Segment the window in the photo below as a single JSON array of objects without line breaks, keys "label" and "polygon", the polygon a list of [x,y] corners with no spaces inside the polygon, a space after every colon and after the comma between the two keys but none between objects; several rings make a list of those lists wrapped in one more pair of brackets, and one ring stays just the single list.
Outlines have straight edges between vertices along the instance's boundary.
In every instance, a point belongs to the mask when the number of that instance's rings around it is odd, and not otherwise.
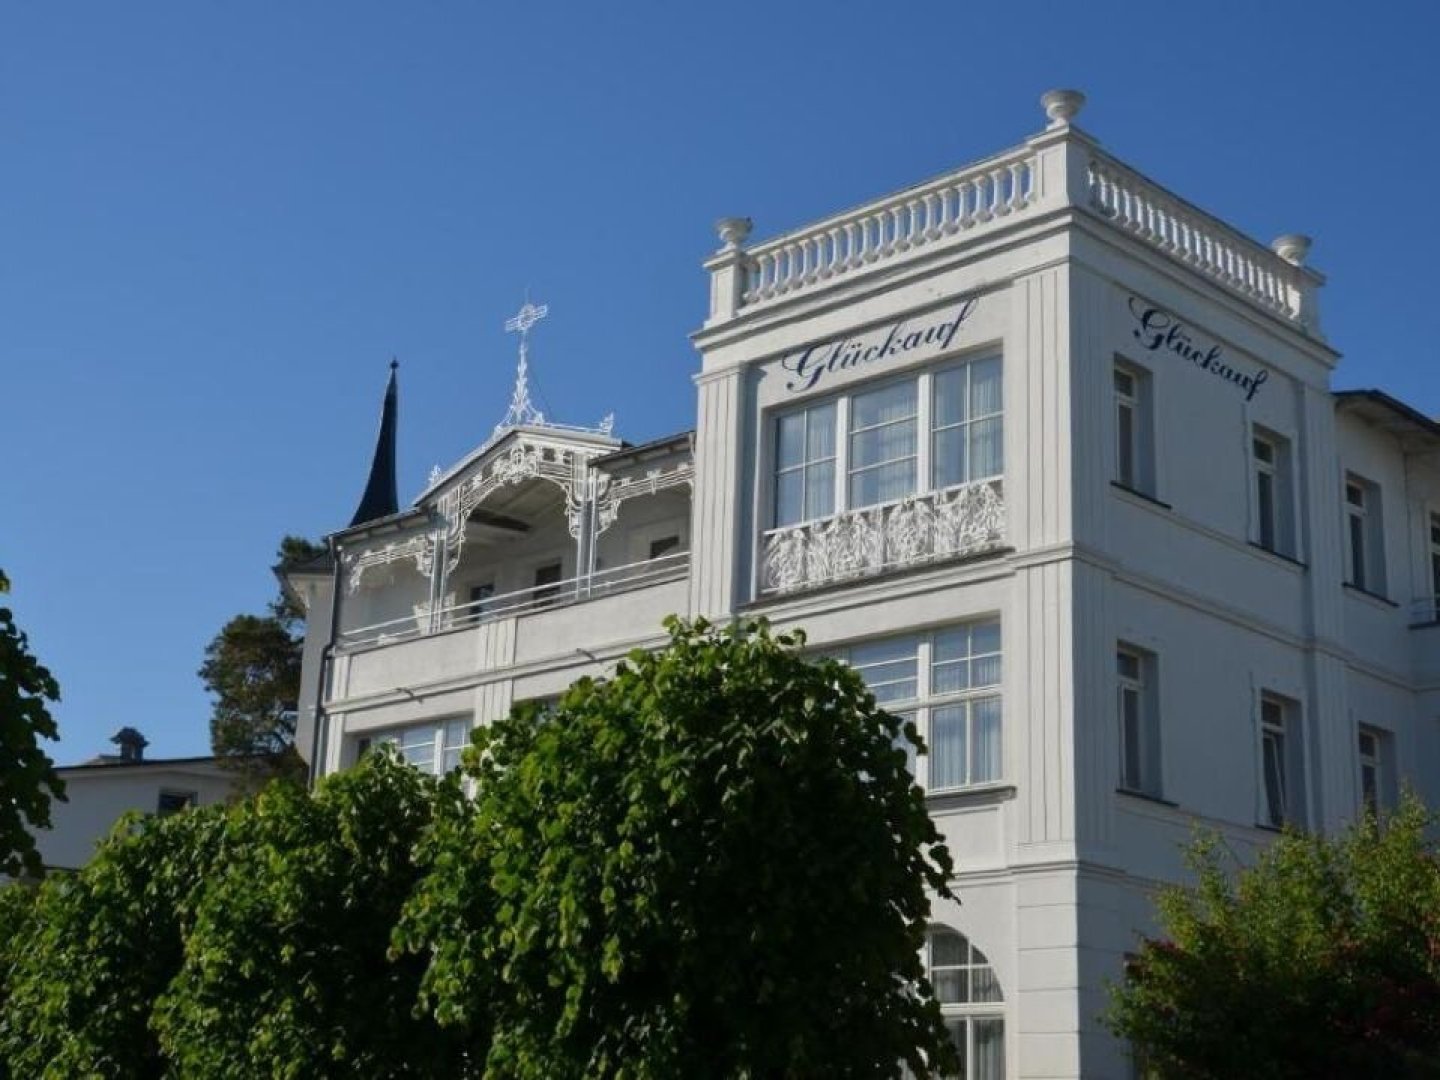
[{"label": "window", "polygon": [[681,541],[679,535],[670,535],[650,541],[648,548],[648,560],[655,560],[675,554],[681,551]]},{"label": "window", "polygon": [[[914,723],[929,749],[924,784],[931,791],[958,789],[1000,781],[1004,775],[1001,682],[1002,666],[1000,624],[996,619],[950,627],[930,634],[890,638],[853,646],[842,657],[860,672],[876,701],[896,715]],[[913,770],[915,763],[913,748],[907,747]]]},{"label": "window", "polygon": [[495,587],[493,582],[486,583],[472,586],[469,591],[469,601],[465,613],[467,622],[477,622],[489,609],[489,601],[495,596]]},{"label": "window", "polygon": [[836,442],[835,438],[836,406],[834,401],[778,417],[777,424],[775,525],[780,526],[828,516],[834,511],[836,463]]},{"label": "window", "polygon": [[162,817],[171,815],[187,809],[195,807],[198,803],[198,793],[193,791],[183,791],[162,789],[158,795],[156,813]]},{"label": "window", "polygon": [[1162,790],[1159,728],[1154,655],[1123,644],[1116,652],[1117,688],[1117,708],[1120,748],[1120,787],[1124,790],[1158,797]]},{"label": "window", "polygon": [[1257,426],[1252,435],[1253,486],[1252,491],[1252,511],[1254,523],[1253,541],[1264,549],[1286,555],[1295,554],[1290,442]]},{"label": "window", "polygon": [[917,493],[1003,476],[1003,394],[1001,358],[993,355],[864,388],[822,403],[782,414],[775,420],[774,527],[781,527],[893,501]]},{"label": "window", "polygon": [[1264,824],[1277,828],[1287,825],[1304,826],[1304,790],[1301,740],[1299,729],[1299,712],[1297,704],[1269,693],[1261,696],[1260,711],[1260,734],[1262,793],[1261,819]]},{"label": "window", "polygon": [[1431,599],[1429,617],[1433,621],[1440,621],[1440,513],[1432,513],[1429,519],[1431,586]]},{"label": "window", "polygon": [[1002,475],[1003,471],[1003,383],[1000,357],[989,357],[936,373],[933,379],[932,404],[932,423],[931,486],[936,489]]},{"label": "window", "polygon": [[963,1080],[1002,1080],[1005,1076],[1005,1048],[1003,998],[1000,985],[986,956],[963,935],[947,927],[935,926],[927,933],[924,964],[936,998],[941,1007],[945,1025],[961,1059]]},{"label": "window", "polygon": [[1154,470],[1150,415],[1151,386],[1148,373],[1134,365],[1116,363],[1113,370],[1114,407],[1116,443],[1116,480],[1121,486],[1148,494],[1154,493]]},{"label": "window", "polygon": [[1346,530],[1347,584],[1376,595],[1383,595],[1385,590],[1380,490],[1376,485],[1350,473],[1345,479],[1344,500]]},{"label": "window", "polygon": [[372,734],[356,740],[357,758],[361,757],[375,745],[393,745],[404,760],[423,772],[435,775],[447,773],[460,766],[461,751],[469,744],[471,725],[468,718],[457,718],[446,721],[429,722]]},{"label": "window", "polygon": [[1361,805],[1369,814],[1377,816],[1391,805],[1389,768],[1388,764],[1390,740],[1387,733],[1371,727],[1361,726],[1358,733],[1358,752],[1360,772]]},{"label": "window", "polygon": [[534,577],[533,599],[536,607],[549,606],[560,593],[559,584],[562,573],[562,564],[557,561],[539,567],[535,570]]}]

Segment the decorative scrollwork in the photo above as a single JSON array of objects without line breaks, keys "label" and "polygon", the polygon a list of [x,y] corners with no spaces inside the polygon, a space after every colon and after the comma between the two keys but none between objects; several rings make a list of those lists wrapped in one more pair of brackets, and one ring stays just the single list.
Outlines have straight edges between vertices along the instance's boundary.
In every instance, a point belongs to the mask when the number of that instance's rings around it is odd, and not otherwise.
[{"label": "decorative scrollwork", "polygon": [[762,591],[784,592],[930,561],[988,550],[1003,543],[1005,507],[996,482],[980,482],[931,494],[908,496],[896,503],[843,514],[822,521],[770,531],[762,540]]}]

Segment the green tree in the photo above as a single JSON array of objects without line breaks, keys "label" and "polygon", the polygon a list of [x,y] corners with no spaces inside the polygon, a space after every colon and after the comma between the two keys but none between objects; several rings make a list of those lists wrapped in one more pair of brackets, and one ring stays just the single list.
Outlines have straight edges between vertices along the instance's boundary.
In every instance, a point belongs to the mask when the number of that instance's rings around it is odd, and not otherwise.
[{"label": "green tree", "polygon": [[424,959],[413,955],[387,956],[394,925],[423,868],[416,858],[417,842],[439,811],[456,818],[469,812],[456,778],[437,782],[387,753],[375,753],[352,770],[325,779],[313,794],[290,784],[273,784],[229,812],[225,835],[226,858],[210,872],[195,907],[195,920],[187,935],[184,964],[157,1004],[154,1022],[169,1065],[179,1076],[261,1078],[461,1076],[469,1056],[466,1038],[455,1029],[443,1029],[416,1007]]},{"label": "green tree", "polygon": [[223,839],[225,808],[207,807],[163,818],[124,818],[79,873],[52,876],[38,889],[24,929],[24,945],[12,950],[0,1018],[0,1056],[13,1076],[49,1080],[99,1076],[111,1080],[150,1080],[165,1073],[159,1044],[150,1026],[153,1004],[180,968],[186,929],[192,919],[197,890],[213,867]]},{"label": "green tree", "polygon": [[[39,739],[57,739],[57,726],[46,705],[59,701],[59,686],[51,674],[29,651],[27,636],[17,628],[11,609],[0,605],[0,873],[13,877],[42,875],[43,869],[31,830],[49,826],[51,798],[64,799],[64,786],[51,760],[40,747]],[[0,570],[0,594],[9,592],[10,582]]]},{"label": "green tree", "polygon": [[1381,826],[1363,821],[1336,838],[1286,833],[1244,867],[1211,835],[1198,840],[1189,853],[1197,885],[1163,891],[1157,903],[1164,936],[1145,940],[1113,992],[1108,1022],[1116,1033],[1131,1041],[1155,1077],[1209,1078],[1440,1077],[1440,853],[1426,835],[1431,822],[1419,801],[1410,796]]},{"label": "green tree", "polygon": [[835,661],[805,659],[802,635],[773,636],[762,622],[717,629],[670,620],[668,648],[631,654],[610,679],[577,681],[552,711],[524,706],[478,736],[466,763],[477,785],[475,812],[413,898],[397,935],[399,947],[431,957],[424,1001],[446,1022],[472,1025],[489,1016],[495,1023],[487,1076],[560,1080],[575,1077],[799,1078],[895,1076],[903,1059],[922,1075],[958,1067],[918,959],[929,912],[926,886],[946,895],[951,864],[897,745],[902,722],[879,709],[857,674]]},{"label": "green tree", "polygon": [[[241,614],[232,618],[206,647],[204,663],[198,673],[215,700],[210,724],[212,751],[254,786],[274,777],[304,778],[305,768],[293,745],[300,686],[304,612],[282,589],[263,615]],[[320,555],[324,548],[300,537],[285,536],[277,553],[279,571]]]}]

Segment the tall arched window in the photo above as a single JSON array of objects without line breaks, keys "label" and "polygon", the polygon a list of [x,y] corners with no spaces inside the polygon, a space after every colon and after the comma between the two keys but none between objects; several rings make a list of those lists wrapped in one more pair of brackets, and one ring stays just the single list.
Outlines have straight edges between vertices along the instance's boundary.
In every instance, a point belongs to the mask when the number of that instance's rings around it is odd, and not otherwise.
[{"label": "tall arched window", "polygon": [[926,970],[943,1013],[946,1026],[961,1058],[963,1080],[1005,1080],[1005,1049],[1003,997],[999,982],[986,956],[963,935],[949,927],[936,925],[927,934],[925,950]]}]

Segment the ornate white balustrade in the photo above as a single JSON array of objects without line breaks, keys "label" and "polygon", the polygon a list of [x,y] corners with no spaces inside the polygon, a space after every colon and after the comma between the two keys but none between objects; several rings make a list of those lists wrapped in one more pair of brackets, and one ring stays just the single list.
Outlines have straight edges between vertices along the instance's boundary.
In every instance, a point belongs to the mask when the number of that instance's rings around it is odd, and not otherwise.
[{"label": "ornate white balustrade", "polygon": [[1307,274],[1298,265],[1192,208],[1111,159],[1096,154],[1090,161],[1088,175],[1092,206],[1106,218],[1183,263],[1194,267],[1287,319],[1314,329],[1313,304],[1307,305]]},{"label": "ornate white balustrade", "polygon": [[1005,507],[999,481],[986,481],[908,497],[898,501],[841,514],[826,519],[768,531],[762,535],[760,576],[762,593],[784,593],[904,567],[992,550],[1004,545]]},{"label": "ornate white balustrade", "polygon": [[727,218],[718,223],[722,246],[705,264],[712,274],[710,326],[871,271],[887,270],[925,253],[970,244],[996,230],[1072,208],[1093,214],[1315,336],[1321,335],[1316,292],[1324,277],[1303,265],[1310,243],[1304,236],[1283,236],[1269,249],[1147,180],[1100,149],[1092,139],[1068,125],[1075,110],[1066,110],[1041,134],[993,158],[752,247],[744,246],[752,225],[748,218]]},{"label": "ornate white balustrade", "polygon": [[769,299],[976,228],[985,223],[1019,213],[1035,199],[1037,154],[1026,149],[989,161],[760,245],[749,250],[742,302],[749,304]]}]

